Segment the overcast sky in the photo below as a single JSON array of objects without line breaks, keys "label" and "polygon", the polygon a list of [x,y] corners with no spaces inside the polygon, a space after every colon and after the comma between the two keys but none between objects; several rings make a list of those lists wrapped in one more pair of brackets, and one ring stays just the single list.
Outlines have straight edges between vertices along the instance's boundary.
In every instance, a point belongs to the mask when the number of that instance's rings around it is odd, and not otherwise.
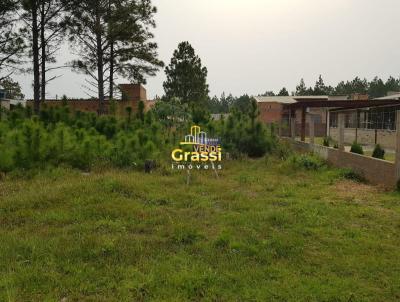
[{"label": "overcast sky", "polygon": [[[400,7],[400,0],[153,0],[158,9],[156,20],[155,39],[159,46],[160,57],[167,65],[179,42],[187,40],[191,43],[207,68],[211,95],[219,95],[223,92],[239,95],[246,93],[253,95],[270,90],[276,91],[284,86],[292,92],[302,76],[308,85],[313,85],[321,73],[326,83],[333,85],[342,80],[351,79],[358,76],[370,79],[376,75],[385,79],[390,75],[400,77],[400,22],[397,17]],[[65,94],[69,97],[86,97],[82,85],[85,77],[66,71],[63,76],[50,84],[48,88],[48,98]],[[156,77],[148,79],[147,89],[149,98],[163,94],[162,82],[166,78],[162,69]],[[32,98],[31,84],[33,79],[29,76],[18,76],[26,96]],[[60,54],[60,62],[71,60],[74,56],[68,47],[64,47]]]}]

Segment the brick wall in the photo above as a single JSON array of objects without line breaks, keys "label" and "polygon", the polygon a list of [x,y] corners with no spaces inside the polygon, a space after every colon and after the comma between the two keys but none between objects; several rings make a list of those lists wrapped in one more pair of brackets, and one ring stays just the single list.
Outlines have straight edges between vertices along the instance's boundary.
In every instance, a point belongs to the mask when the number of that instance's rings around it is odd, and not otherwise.
[{"label": "brick wall", "polygon": [[[68,100],[67,104],[69,108],[73,111],[92,112],[99,113],[99,100]],[[126,115],[126,107],[131,107],[134,113],[137,111],[139,101],[116,101],[116,114],[121,115]],[[52,100],[50,101],[45,101],[43,108],[58,107],[62,106],[63,102],[59,100]],[[110,105],[110,101],[104,101],[104,108],[106,112],[109,112]],[[30,100],[25,103],[33,109],[33,102],[34,101]]]},{"label": "brick wall", "polygon": [[133,100],[140,101],[138,100],[147,101],[147,94],[146,90],[142,85],[138,84],[120,84],[119,87],[121,89],[122,95],[122,99],[125,100]]},{"label": "brick wall", "polygon": [[[258,108],[260,112],[259,120],[266,124],[279,123],[282,121],[283,109],[283,104],[278,103],[274,102],[258,102]],[[315,120],[314,131],[316,137],[324,137],[326,134],[326,108],[310,108],[309,113],[313,115]],[[296,135],[299,136],[301,135],[301,110],[296,110]],[[290,136],[290,130],[288,126],[283,126],[282,132],[282,136]],[[309,132],[309,125],[306,121],[306,136]]]},{"label": "brick wall", "polygon": [[[134,113],[138,108],[139,101],[145,102],[145,109],[149,109],[151,107],[147,100],[146,89],[142,86],[138,84],[121,84],[120,87],[123,94],[122,100],[115,100],[116,108],[116,114],[121,115],[126,115],[127,113],[126,108],[130,107]],[[99,99],[77,100],[72,100],[68,99],[67,104],[72,111],[94,112],[97,113],[99,112]],[[45,107],[58,107],[63,105],[63,102],[60,100],[46,100],[44,103]],[[110,103],[107,99],[104,103],[104,108],[106,112],[109,112],[110,107]],[[33,107],[33,100],[26,101],[27,106]]]},{"label": "brick wall", "polygon": [[268,124],[273,123],[278,123],[281,121],[282,117],[283,109],[283,105],[279,103],[273,102],[259,102],[258,104],[258,108],[260,112],[260,114],[259,119],[263,122]]},{"label": "brick wall", "polygon": [[306,143],[288,139],[284,139],[292,144],[297,151],[306,152],[314,152],[334,166],[344,168],[349,168],[363,176],[368,181],[373,184],[381,185],[390,188],[394,188],[397,182],[396,175],[395,164],[390,162],[374,158],[352,153],[339,151],[339,150],[318,145],[313,145]]}]

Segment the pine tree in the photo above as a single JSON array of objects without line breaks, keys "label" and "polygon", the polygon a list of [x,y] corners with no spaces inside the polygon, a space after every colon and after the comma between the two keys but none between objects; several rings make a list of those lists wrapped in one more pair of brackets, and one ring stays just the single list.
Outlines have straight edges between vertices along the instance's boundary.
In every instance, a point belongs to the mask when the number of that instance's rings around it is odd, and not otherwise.
[{"label": "pine tree", "polygon": [[108,12],[108,0],[85,0],[83,1],[75,1],[71,6],[70,17],[68,25],[70,40],[79,51],[80,59],[72,62],[73,68],[76,71],[81,72],[89,76],[90,80],[85,81],[92,87],[85,87],[92,93],[97,93],[99,101],[99,112],[104,113],[104,101],[105,97],[104,86],[105,81],[104,76],[107,62],[106,51],[108,47],[107,34],[107,24],[106,20]]},{"label": "pine tree", "polygon": [[48,68],[46,63],[56,63],[55,53],[59,50],[59,46],[63,40],[64,26],[62,15],[64,8],[68,5],[69,1],[65,0],[21,0],[22,13],[21,16],[24,21],[24,26],[21,31],[30,48],[29,54],[32,58],[33,68],[32,68],[34,79],[33,83],[34,97],[34,109],[37,114],[40,109],[40,100],[44,101],[46,93],[46,83],[58,77],[47,78],[46,74],[55,67]]},{"label": "pine tree", "polygon": [[110,82],[109,90],[110,98],[113,97],[115,74],[119,74],[133,81],[143,83],[145,75],[154,75],[158,66],[162,66],[162,62],[157,59],[157,44],[149,41],[154,37],[148,29],[155,26],[153,16],[156,11],[149,0],[130,1],[126,0],[90,0],[76,1],[71,7],[71,17],[68,24],[70,39],[76,48],[80,50],[80,59],[73,62],[74,70],[85,74],[89,76],[87,89],[92,93],[97,93],[99,101],[99,112],[104,113],[105,83]]},{"label": "pine tree", "polygon": [[284,87],[279,91],[278,96],[289,96],[289,93],[285,87]]},{"label": "pine tree", "polygon": [[10,77],[8,77],[0,81],[0,84],[2,88],[6,91],[7,97],[9,99],[22,99],[25,97],[24,96],[21,90],[21,87],[18,82],[13,81]]},{"label": "pine tree", "polygon": [[352,93],[368,94],[368,81],[364,78],[362,81],[358,76],[351,81],[352,91]]},{"label": "pine tree", "polygon": [[14,0],[2,0],[0,3],[0,81],[6,78],[11,75],[16,68],[18,63],[21,63],[19,58],[25,47],[24,41],[20,36],[17,31],[17,23],[18,19],[16,16],[16,12],[18,8],[18,2]]},{"label": "pine tree", "polygon": [[25,22],[26,28],[25,32],[29,35],[30,52],[32,57],[33,71],[33,86],[34,108],[35,113],[38,114],[40,109],[40,53],[39,30],[39,24],[40,20],[39,13],[40,0],[27,0],[22,2],[22,6],[23,12],[22,17]]},{"label": "pine tree", "polygon": [[308,91],[303,78],[300,81],[299,85],[296,86],[296,96],[303,96],[307,95]]},{"label": "pine tree", "polygon": [[327,88],[323,80],[321,75],[319,75],[319,77],[315,85],[314,90],[314,94],[317,95],[324,95],[328,94],[327,92]]},{"label": "pine tree", "polygon": [[391,92],[399,92],[400,90],[400,83],[399,79],[396,79],[391,76],[390,76],[386,82],[385,84],[386,92],[386,93]]},{"label": "pine tree", "polygon": [[261,95],[262,96],[275,96],[275,93],[273,91],[269,91],[267,90],[266,92]]},{"label": "pine tree", "polygon": [[387,92],[385,83],[381,79],[376,76],[369,84],[368,92],[369,96],[369,97],[373,98],[382,97],[386,95],[386,91]]},{"label": "pine tree", "polygon": [[207,73],[207,68],[202,66],[201,60],[195,53],[195,51],[189,42],[183,42],[178,45],[178,49],[174,51],[174,53],[169,66],[167,66],[165,70],[167,78],[163,85],[165,92],[167,98],[179,97],[183,103],[187,103],[198,104],[203,103],[207,100],[209,91],[207,81],[206,83]]},{"label": "pine tree", "polygon": [[107,19],[108,25],[108,40],[109,48],[108,52],[109,58],[109,95],[110,99],[114,97],[114,82],[116,74],[126,78],[133,82],[146,84],[146,76],[154,76],[156,72],[159,68],[164,66],[163,62],[159,60],[157,50],[159,45],[151,41],[155,36],[149,31],[156,26],[154,16],[157,10],[152,4],[150,0],[132,1],[108,0],[108,15]]}]

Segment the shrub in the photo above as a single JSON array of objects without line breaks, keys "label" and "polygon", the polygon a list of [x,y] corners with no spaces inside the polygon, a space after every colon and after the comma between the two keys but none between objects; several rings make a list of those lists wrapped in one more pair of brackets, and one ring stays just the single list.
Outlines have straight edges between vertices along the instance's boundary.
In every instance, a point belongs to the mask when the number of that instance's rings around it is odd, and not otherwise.
[{"label": "shrub", "polygon": [[266,131],[265,126],[257,120],[258,113],[257,109],[257,105],[256,103],[252,105],[252,111],[248,114],[243,114],[242,112],[235,110],[231,113],[226,122],[221,122],[222,128],[220,132],[220,136],[222,140],[224,149],[235,156],[239,157],[242,154],[255,158],[264,156],[267,153],[272,151],[277,144],[276,138]]},{"label": "shrub", "polygon": [[330,138],[328,137],[324,137],[323,142],[323,146],[329,147],[330,145]]},{"label": "shrub", "polygon": [[294,155],[290,158],[291,162],[294,166],[299,168],[303,168],[307,170],[317,170],[325,166],[326,164],[322,159],[312,154],[302,154],[300,155]]},{"label": "shrub", "polygon": [[350,152],[363,155],[364,153],[362,146],[356,142],[352,142],[354,143],[352,144]]},{"label": "shrub", "polygon": [[274,147],[274,154],[279,158],[283,160],[285,160],[289,158],[293,153],[292,147],[291,147],[290,143],[284,142],[278,142]]},{"label": "shrub", "polygon": [[384,159],[385,154],[385,150],[378,144],[377,144],[374,149],[373,152],[372,157],[380,159]]},{"label": "shrub", "polygon": [[365,182],[365,180],[364,176],[358,173],[351,169],[342,169],[341,172],[341,177],[343,177],[345,179],[352,180],[358,182]]}]

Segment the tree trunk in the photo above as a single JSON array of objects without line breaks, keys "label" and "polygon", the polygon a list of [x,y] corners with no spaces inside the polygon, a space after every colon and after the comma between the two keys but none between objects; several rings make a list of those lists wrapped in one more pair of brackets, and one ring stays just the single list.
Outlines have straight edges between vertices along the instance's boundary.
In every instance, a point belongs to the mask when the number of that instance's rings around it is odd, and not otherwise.
[{"label": "tree trunk", "polygon": [[41,96],[41,101],[43,102],[45,101],[46,93],[46,57],[45,36],[45,11],[44,13],[45,6],[45,1],[42,1],[41,14],[40,36],[41,44]]},{"label": "tree trunk", "polygon": [[110,47],[110,77],[109,81],[110,81],[109,93],[109,97],[110,101],[113,99],[114,77],[114,43],[112,40]]},{"label": "tree trunk", "polygon": [[32,45],[33,63],[34,85],[34,110],[37,115],[40,110],[40,77],[39,54],[39,45],[38,22],[38,12],[37,1],[33,1],[32,10]]},{"label": "tree trunk", "polygon": [[98,80],[98,86],[99,108],[99,114],[103,114],[104,112],[104,80],[103,75],[104,77],[103,68],[103,54],[102,43],[101,26],[100,22],[101,22],[99,13],[97,10],[96,15],[96,20],[97,30],[96,34],[97,54],[97,58]]},{"label": "tree trunk", "polygon": [[112,36],[112,30],[113,32],[111,17],[111,1],[108,1],[108,18],[109,16],[108,26],[110,37],[110,65],[109,84],[109,101],[111,102],[113,98],[114,80],[114,42]]}]

